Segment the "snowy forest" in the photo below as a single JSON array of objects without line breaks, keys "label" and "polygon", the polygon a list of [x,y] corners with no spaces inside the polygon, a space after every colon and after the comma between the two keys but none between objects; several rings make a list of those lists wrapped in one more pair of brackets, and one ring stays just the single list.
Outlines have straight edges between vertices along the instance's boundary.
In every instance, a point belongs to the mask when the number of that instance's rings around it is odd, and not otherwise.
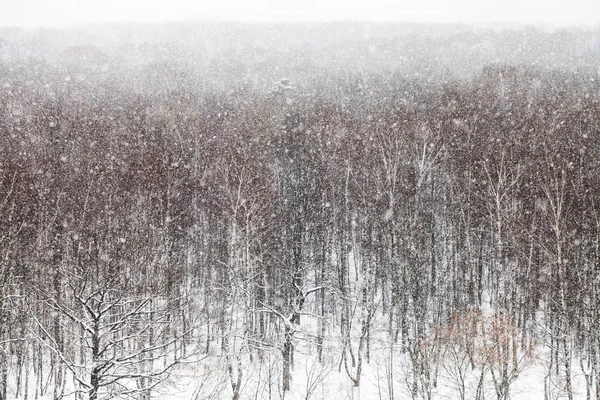
[{"label": "snowy forest", "polygon": [[532,27],[346,23],[286,24],[171,23],[94,25],[64,29],[0,28],[0,399],[181,399],[198,400],[221,399],[498,399],[600,399],[600,29],[545,29]]}]

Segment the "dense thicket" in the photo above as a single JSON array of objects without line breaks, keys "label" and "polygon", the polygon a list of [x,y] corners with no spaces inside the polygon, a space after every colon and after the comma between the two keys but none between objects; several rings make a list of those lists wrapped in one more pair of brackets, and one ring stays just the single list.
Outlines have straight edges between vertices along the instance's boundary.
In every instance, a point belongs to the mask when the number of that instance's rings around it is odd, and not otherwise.
[{"label": "dense thicket", "polygon": [[[224,90],[202,91],[170,84],[178,75],[157,71],[158,86],[135,91],[132,83],[87,60],[70,60],[67,66],[20,59],[0,64],[0,319],[1,399],[7,398],[7,383],[16,381],[18,397],[32,390],[29,375],[35,376],[35,395],[71,387],[90,397],[134,395],[122,379],[135,380],[138,391],[150,393],[170,367],[190,354],[220,354],[225,358],[233,394],[241,395],[241,355],[281,349],[282,390],[288,389],[295,348],[299,343],[337,361],[356,387],[374,348],[400,348],[411,360],[410,384],[412,397],[429,396],[436,383],[436,366],[449,347],[463,349],[470,364],[482,363],[482,374],[492,373],[497,397],[505,398],[519,370],[520,357],[535,348],[549,349],[548,376],[561,376],[559,390],[571,396],[571,359],[580,358],[590,392],[600,396],[600,209],[600,78],[598,71],[491,64],[468,79],[435,81],[398,74],[334,74],[299,86],[284,80],[267,91],[246,81]],[[494,345],[475,344],[482,335]]]}]

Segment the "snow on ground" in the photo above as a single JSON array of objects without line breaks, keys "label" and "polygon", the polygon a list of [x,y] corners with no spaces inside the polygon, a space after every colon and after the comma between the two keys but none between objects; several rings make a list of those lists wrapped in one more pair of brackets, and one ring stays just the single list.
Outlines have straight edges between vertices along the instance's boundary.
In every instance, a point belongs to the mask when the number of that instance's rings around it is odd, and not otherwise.
[{"label": "snow on ground", "polygon": [[[333,400],[410,399],[409,381],[410,369],[406,356],[397,355],[397,359],[390,364],[389,354],[374,354],[370,363],[363,365],[360,386],[354,388],[343,367],[339,369],[339,359],[329,357],[319,364],[315,352],[308,353],[296,352],[292,381],[290,391],[284,395],[281,390],[281,358],[278,351],[264,353],[262,357],[242,357],[243,375],[240,400],[262,399],[277,400],[285,399],[292,400],[322,399]],[[197,363],[181,366],[171,380],[169,385],[154,393],[153,399],[176,400],[208,400],[233,399],[233,394],[224,357],[210,356]],[[538,357],[526,366],[512,385],[509,398],[513,400],[544,400],[544,381],[550,386],[551,399],[567,398],[560,389],[561,380],[546,380],[547,370],[545,357]],[[456,380],[440,367],[437,385],[432,391],[432,399],[460,399]],[[574,362],[573,377],[576,399],[585,399],[586,395],[584,375],[578,370],[578,362]],[[478,370],[469,371],[465,384],[465,399],[475,399]],[[24,387],[20,387],[20,396],[16,397],[16,387],[13,379],[8,392],[8,399],[25,399]],[[488,377],[485,384],[485,399],[496,399],[493,384]],[[74,388],[68,376],[64,399],[76,399],[75,395],[68,393]],[[33,381],[36,377],[31,374],[28,398],[35,398]],[[43,395],[38,394],[38,400],[53,399],[53,392],[51,388]]]}]

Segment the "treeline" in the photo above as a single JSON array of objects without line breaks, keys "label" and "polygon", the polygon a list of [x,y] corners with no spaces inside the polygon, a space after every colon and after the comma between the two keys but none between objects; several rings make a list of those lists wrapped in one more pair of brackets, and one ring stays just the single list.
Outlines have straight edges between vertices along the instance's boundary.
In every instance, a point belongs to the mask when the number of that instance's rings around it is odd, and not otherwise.
[{"label": "treeline", "polygon": [[375,353],[398,350],[411,361],[405,378],[412,398],[429,398],[434,395],[440,365],[452,355],[454,377],[477,369],[481,384],[489,378],[497,398],[506,400],[526,358],[538,351],[548,354],[546,391],[573,397],[574,360],[580,360],[589,396],[600,396],[600,75],[585,71],[555,71],[495,64],[469,80],[441,83],[376,74],[333,77],[326,85],[298,86],[283,81],[268,93],[245,84],[229,91],[200,95],[179,88],[163,95],[137,94],[109,82],[92,86],[76,78],[65,80],[61,71],[44,71],[48,85],[29,84],[18,70],[5,69],[0,97],[0,398],[76,395],[88,399],[151,395],[181,363],[207,355],[222,355],[234,399],[242,397],[243,355],[279,350],[281,391],[289,391],[296,348],[312,349],[320,361],[332,358],[358,388],[363,367]]},{"label": "treeline", "polygon": [[37,71],[39,75],[54,73],[83,77],[89,80],[93,75],[90,71],[96,70],[97,90],[109,80],[147,94],[182,89],[204,94],[216,90],[228,90],[233,86],[248,85],[261,90],[268,89],[276,79],[290,78],[300,85],[310,85],[320,78],[325,80],[343,73],[358,74],[389,74],[432,82],[475,77],[490,62],[569,70],[586,68],[595,73],[600,62],[600,29],[574,27],[558,29],[519,25],[507,26],[475,26],[452,24],[414,24],[349,22],[280,24],[266,24],[174,22],[163,24],[115,24],[83,26],[66,29],[39,28],[35,29],[0,28],[0,69],[3,61],[10,70],[20,69],[22,77]]}]

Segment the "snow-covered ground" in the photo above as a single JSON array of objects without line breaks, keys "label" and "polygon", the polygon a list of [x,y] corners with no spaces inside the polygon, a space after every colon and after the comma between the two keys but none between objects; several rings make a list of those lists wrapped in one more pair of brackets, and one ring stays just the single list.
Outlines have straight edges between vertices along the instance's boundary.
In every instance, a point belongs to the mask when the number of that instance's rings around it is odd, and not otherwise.
[{"label": "snow-covered ground", "polygon": [[[281,354],[277,349],[240,357],[242,372],[240,399],[298,400],[317,399],[338,400],[357,399],[423,399],[428,397],[419,392],[414,398],[411,392],[413,379],[411,365],[406,353],[402,354],[399,348],[394,348],[393,353],[380,347],[372,352],[370,361],[363,364],[359,386],[354,386],[340,361],[340,352],[331,351],[324,355],[322,362],[318,361],[315,346],[300,343],[294,357],[294,364],[290,392],[283,393],[281,382]],[[200,361],[179,366],[166,384],[152,393],[152,399],[177,400],[213,400],[234,398],[226,361],[221,355],[203,356]],[[567,398],[563,389],[564,381],[555,375],[548,379],[547,361],[544,351],[540,350],[524,364],[518,376],[510,386],[509,400],[545,400],[545,389],[549,394],[549,399]],[[437,381],[431,388],[431,399],[461,399],[460,383],[451,364],[440,362],[437,369]],[[30,372],[30,383],[17,389],[15,379],[10,380],[8,399],[53,399],[55,395],[50,385],[45,393],[36,393],[35,376]],[[476,399],[478,395],[478,385],[481,369],[464,368],[464,399]],[[586,399],[585,378],[579,368],[579,362],[573,362],[574,399]],[[487,372],[483,386],[483,399],[498,399],[491,375]],[[65,389],[62,393],[63,399],[78,399],[72,391],[74,386],[71,377],[67,371]],[[100,399],[113,397],[100,395]]]}]

